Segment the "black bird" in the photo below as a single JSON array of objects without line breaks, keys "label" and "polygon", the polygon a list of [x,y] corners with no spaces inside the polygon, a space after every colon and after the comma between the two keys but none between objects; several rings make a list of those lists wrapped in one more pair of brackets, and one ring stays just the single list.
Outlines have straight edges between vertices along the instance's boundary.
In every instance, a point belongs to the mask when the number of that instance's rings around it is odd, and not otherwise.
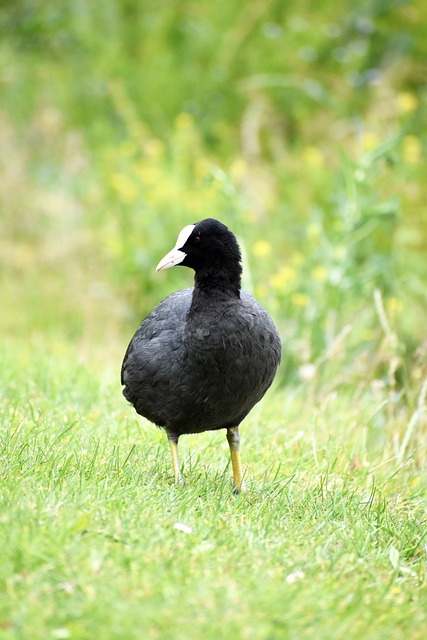
[{"label": "black bird", "polygon": [[281,355],[280,337],[270,317],[254,298],[241,289],[241,253],[235,236],[225,225],[215,219],[207,218],[193,225],[188,225],[180,232],[175,247],[158,263],[157,272],[178,265],[190,267],[195,271],[195,286],[175,292],[159,303],[138,328],[127,349],[122,366],[121,381],[124,386],[123,393],[138,413],[165,430],[170,444],[175,481],[181,482],[178,454],[178,440],[181,435],[225,428],[230,449],[235,492],[245,491],[239,451],[239,425],[257,402],[262,398],[274,379]]}]

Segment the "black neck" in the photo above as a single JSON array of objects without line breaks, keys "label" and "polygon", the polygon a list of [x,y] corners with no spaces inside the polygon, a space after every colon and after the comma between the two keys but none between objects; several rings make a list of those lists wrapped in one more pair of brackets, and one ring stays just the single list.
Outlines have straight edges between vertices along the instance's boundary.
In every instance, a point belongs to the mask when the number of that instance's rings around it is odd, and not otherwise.
[{"label": "black neck", "polygon": [[227,267],[227,269],[212,268],[212,264],[207,268],[202,268],[198,269],[195,275],[195,284],[193,296],[193,308],[199,301],[202,305],[206,299],[218,300],[233,299],[240,299],[241,277],[241,267],[239,262],[234,268]]}]

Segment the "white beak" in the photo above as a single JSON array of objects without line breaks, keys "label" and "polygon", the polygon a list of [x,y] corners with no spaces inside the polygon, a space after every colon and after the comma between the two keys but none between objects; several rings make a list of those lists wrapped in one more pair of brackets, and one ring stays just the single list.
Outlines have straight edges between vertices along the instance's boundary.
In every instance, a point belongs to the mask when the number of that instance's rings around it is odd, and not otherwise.
[{"label": "white beak", "polygon": [[182,248],[194,229],[195,225],[188,225],[183,228],[181,232],[179,233],[177,241],[174,248],[160,261],[156,268],[156,271],[164,270],[176,265],[180,264],[184,259],[186,257],[186,253],[180,250],[181,246]]},{"label": "white beak", "polygon": [[166,254],[158,264],[156,268],[156,271],[164,270],[176,265],[180,264],[184,259],[186,257],[186,253],[178,249],[174,248],[167,254]]}]

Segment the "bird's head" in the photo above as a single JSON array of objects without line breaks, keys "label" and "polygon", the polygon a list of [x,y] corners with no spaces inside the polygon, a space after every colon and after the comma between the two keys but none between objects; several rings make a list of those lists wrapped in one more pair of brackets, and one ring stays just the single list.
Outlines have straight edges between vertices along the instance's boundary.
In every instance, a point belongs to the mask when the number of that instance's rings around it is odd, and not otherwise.
[{"label": "bird's head", "polygon": [[222,270],[227,269],[241,271],[240,263],[241,255],[238,243],[233,233],[221,222],[210,217],[194,224],[184,227],[178,236],[175,246],[157,265],[156,271],[164,270],[176,265],[191,267],[197,273],[206,269]]}]

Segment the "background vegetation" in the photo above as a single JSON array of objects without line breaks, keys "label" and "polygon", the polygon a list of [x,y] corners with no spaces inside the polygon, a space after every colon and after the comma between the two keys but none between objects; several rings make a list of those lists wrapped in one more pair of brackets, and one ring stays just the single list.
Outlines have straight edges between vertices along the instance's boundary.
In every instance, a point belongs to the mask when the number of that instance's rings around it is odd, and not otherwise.
[{"label": "background vegetation", "polygon": [[[427,8],[420,0],[293,2],[236,0],[227,3],[132,0],[77,1],[3,0],[0,9],[0,266],[2,525],[0,638],[157,638],[202,637],[424,638],[426,634],[426,416],[427,209],[425,205]],[[207,216],[219,217],[236,232],[244,250],[245,284],[273,315],[284,341],[284,359],[274,389],[248,420],[243,432],[249,491],[246,497],[232,498],[223,433],[208,434],[183,441],[186,488],[171,485],[167,447],[163,435],[136,417],[121,397],[118,375],[125,347],[140,319],[168,292],[191,283],[192,273],[178,269],[155,275],[154,268],[184,225]]]}]

